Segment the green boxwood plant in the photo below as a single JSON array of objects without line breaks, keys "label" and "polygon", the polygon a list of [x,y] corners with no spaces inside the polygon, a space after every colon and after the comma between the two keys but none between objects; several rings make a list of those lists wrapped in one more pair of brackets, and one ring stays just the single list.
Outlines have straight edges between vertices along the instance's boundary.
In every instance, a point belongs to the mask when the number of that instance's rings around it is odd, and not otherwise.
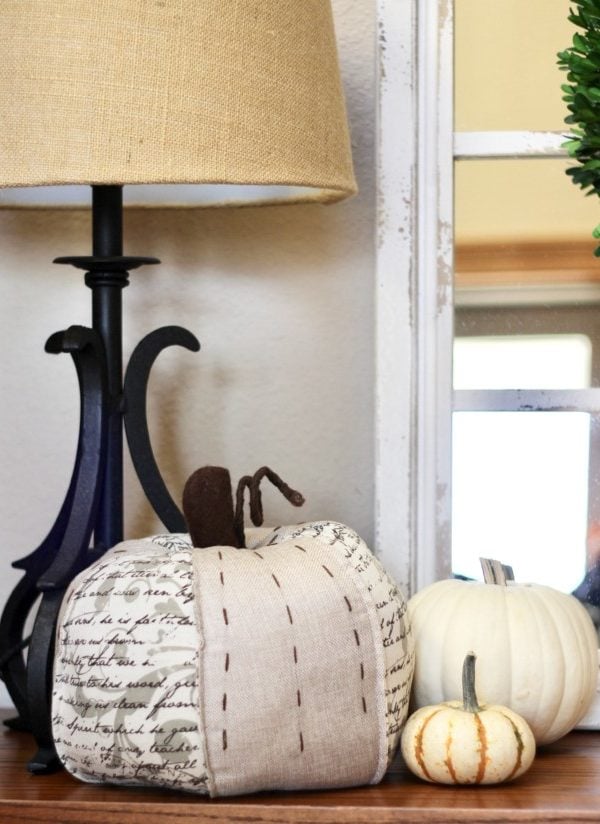
[{"label": "green boxwood plant", "polygon": [[[589,195],[600,195],[600,0],[574,0],[568,19],[581,30],[573,35],[572,46],[558,53],[558,66],[567,73],[568,83],[561,86],[569,113],[564,122],[570,126],[570,138],[564,145],[570,156],[580,164],[566,170],[574,183],[579,186]],[[600,224],[594,229],[593,236],[600,240]],[[600,258],[600,245],[594,252]]]}]

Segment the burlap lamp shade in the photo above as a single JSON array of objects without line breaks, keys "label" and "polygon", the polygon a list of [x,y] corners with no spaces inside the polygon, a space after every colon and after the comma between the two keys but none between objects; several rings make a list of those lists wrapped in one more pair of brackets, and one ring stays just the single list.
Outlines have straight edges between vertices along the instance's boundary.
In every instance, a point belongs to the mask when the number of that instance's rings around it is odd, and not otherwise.
[{"label": "burlap lamp shade", "polygon": [[[330,0],[2,0],[0,7],[0,187],[24,187],[75,184],[218,184],[287,187],[255,192],[257,200],[337,201],[355,192],[345,108],[340,82]],[[236,191],[224,189],[223,200],[236,200]]]}]

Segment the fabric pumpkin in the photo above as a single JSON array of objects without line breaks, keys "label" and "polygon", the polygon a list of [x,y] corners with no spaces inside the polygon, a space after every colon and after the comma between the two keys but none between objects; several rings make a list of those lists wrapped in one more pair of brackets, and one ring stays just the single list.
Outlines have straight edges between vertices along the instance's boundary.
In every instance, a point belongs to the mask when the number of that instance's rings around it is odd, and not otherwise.
[{"label": "fabric pumpkin", "polygon": [[466,650],[472,650],[478,658],[477,691],[483,703],[505,705],[526,719],[538,744],[547,744],[560,738],[572,729],[586,713],[595,694],[597,681],[597,637],[591,620],[582,605],[573,597],[546,586],[508,581],[506,585],[451,579],[434,583],[417,593],[409,602],[409,614],[416,643],[416,666],[413,687],[413,703],[416,708],[455,699],[461,688],[461,666]]},{"label": "fabric pumpkin", "polygon": [[228,545],[195,548],[187,535],[163,535],[121,543],[79,575],[66,593],[59,622],[54,679],[53,728],[57,752],[67,769],[83,781],[165,786],[218,796],[270,789],[337,787],[379,782],[392,759],[407,712],[414,656],[405,602],[393,582],[356,532],[339,523],[321,521],[291,526],[245,530],[243,549]]}]

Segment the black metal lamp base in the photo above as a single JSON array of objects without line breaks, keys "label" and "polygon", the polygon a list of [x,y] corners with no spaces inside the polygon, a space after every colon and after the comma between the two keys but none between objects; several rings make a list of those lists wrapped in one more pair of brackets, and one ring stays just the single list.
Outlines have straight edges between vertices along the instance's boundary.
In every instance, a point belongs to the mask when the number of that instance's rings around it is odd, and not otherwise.
[{"label": "black metal lamp base", "polygon": [[[122,257],[122,200],[121,187],[93,187],[94,256],[58,258],[55,262],[69,264],[86,271],[86,283],[92,290],[92,328],[73,326],[48,338],[46,352],[70,354],[74,361],[81,397],[80,428],[75,465],[67,494],[51,531],[34,553],[12,564],[25,572],[7,602],[0,620],[0,672],[19,715],[6,723],[11,728],[32,731],[40,748],[27,767],[35,775],[59,769],[51,731],[51,684],[54,643],[59,608],[67,586],[77,574],[123,538],[123,502],[122,473],[123,423],[132,460],[144,492],[168,531],[186,531],[184,518],[165,486],[152,451],[146,418],[146,393],[151,366],[164,348],[175,345],[197,352],[201,345],[189,331],[177,326],[164,327],[149,334],[135,347],[123,382],[122,363],[121,294],[128,281],[128,270],[159,262],[156,258]],[[25,623],[39,601],[31,636],[24,638]]]}]

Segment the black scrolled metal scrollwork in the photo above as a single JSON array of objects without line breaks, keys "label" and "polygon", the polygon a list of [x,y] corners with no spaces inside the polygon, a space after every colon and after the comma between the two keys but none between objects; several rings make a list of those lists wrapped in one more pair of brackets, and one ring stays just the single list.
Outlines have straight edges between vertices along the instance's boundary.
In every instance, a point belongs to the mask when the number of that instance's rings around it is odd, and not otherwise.
[{"label": "black scrolled metal scrollwork", "polygon": [[[106,443],[108,400],[106,386],[106,368],[103,344],[97,332],[85,327],[73,326],[65,331],[54,334],[47,341],[46,352],[71,354],[76,368],[81,398],[80,425],[75,465],[67,494],[52,530],[36,551],[13,564],[26,572],[9,599],[0,622],[0,646],[5,651],[0,662],[0,671],[19,713],[19,718],[13,726],[29,728],[33,733],[40,749],[29,765],[30,772],[48,772],[57,766],[51,730],[50,684],[57,618],[64,590],[72,578],[90,562],[90,542],[96,516]],[[41,597],[30,639],[23,639],[24,624],[36,601]],[[26,645],[28,650],[26,663],[23,655]]]},{"label": "black scrolled metal scrollwork", "polygon": [[130,454],[139,479],[148,500],[161,521],[170,532],[185,532],[186,528],[184,516],[170,494],[163,480],[153,453],[147,423],[147,408],[146,403],[148,380],[153,364],[158,356],[165,348],[175,345],[183,347],[191,351],[198,351],[201,345],[193,334],[181,327],[175,326],[167,326],[151,332],[138,343],[131,356],[124,380],[124,396],[125,402],[124,423]]},{"label": "black scrolled metal scrollwork", "polygon": [[23,636],[26,621],[39,597],[38,580],[51,562],[62,540],[71,509],[74,490],[74,473],[68,490],[56,520],[48,535],[36,550],[28,556],[13,563],[14,568],[24,570],[25,574],[14,588],[6,603],[0,622],[0,676],[5,683],[17,711],[17,716],[6,720],[5,724],[12,729],[25,730],[30,729],[30,723],[26,684],[27,676],[25,653],[30,639]]},{"label": "black scrolled metal scrollwork", "polygon": [[[104,344],[98,332],[87,327],[73,326],[51,336],[46,343],[46,352],[71,354],[77,373],[81,398],[80,428],[75,464],[68,490],[55,523],[45,539],[36,550],[12,565],[25,573],[9,597],[0,620],[0,674],[19,714],[6,724],[15,729],[27,729],[33,733],[39,750],[27,767],[34,773],[52,772],[58,765],[51,729],[51,673],[58,613],[66,587],[76,574],[98,557],[99,549],[92,546],[105,465],[107,432],[114,399],[109,398]],[[186,531],[184,517],[164,484],[151,445],[147,422],[147,388],[151,369],[158,355],[167,347],[177,345],[196,352],[201,346],[193,334],[179,326],[167,326],[148,334],[134,350],[126,372],[123,391],[123,419],[132,460],[143,489],[155,512],[170,532]],[[24,638],[24,627],[39,600],[30,638]]]}]

